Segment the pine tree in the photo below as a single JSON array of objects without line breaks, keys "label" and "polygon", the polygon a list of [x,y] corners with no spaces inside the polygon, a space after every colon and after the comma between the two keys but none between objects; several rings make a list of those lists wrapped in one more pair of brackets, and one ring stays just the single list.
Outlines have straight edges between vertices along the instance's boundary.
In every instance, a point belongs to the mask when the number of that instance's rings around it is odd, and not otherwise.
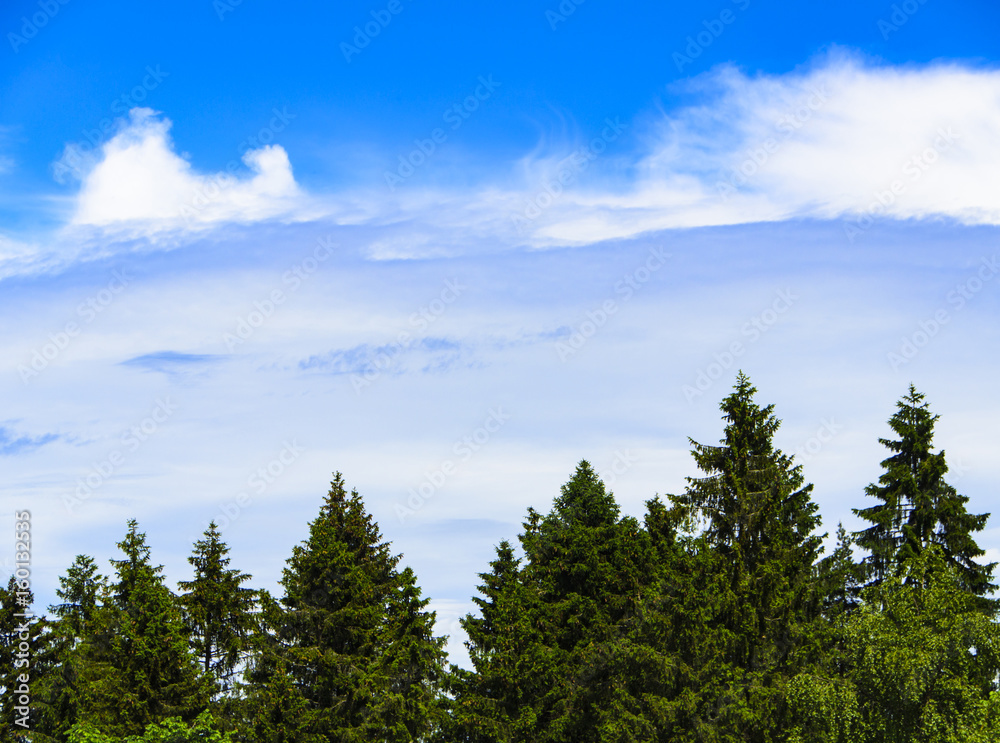
[{"label": "pine tree", "polygon": [[779,726],[784,703],[781,688],[804,660],[801,652],[811,644],[817,591],[814,575],[815,562],[821,551],[821,537],[813,534],[820,522],[816,504],[810,500],[812,485],[805,485],[800,466],[773,446],[773,437],[781,423],[773,414],[773,404],[762,408],[752,400],[756,390],[741,371],[733,392],[720,404],[727,424],[721,446],[706,446],[691,440],[695,462],[707,477],[689,478],[687,492],[675,500],[689,516],[703,522],[705,543],[718,555],[725,582],[715,585],[715,617],[708,623],[724,651],[717,674],[730,676],[730,691],[718,699],[701,702],[718,709],[718,729],[740,729],[747,740],[766,740]]},{"label": "pine tree", "polygon": [[853,509],[854,513],[873,525],[855,535],[857,544],[871,553],[864,561],[872,586],[898,571],[904,562],[915,557],[932,544],[940,545],[947,562],[955,567],[966,590],[977,596],[983,596],[997,587],[991,583],[995,563],[982,565],[975,560],[985,554],[972,535],[983,530],[990,514],[973,515],[966,512],[967,497],[961,495],[943,479],[948,470],[944,451],[932,453],[934,425],[940,417],[931,413],[923,395],[911,383],[907,395],[899,401],[896,413],[888,421],[898,440],[878,439],[893,454],[880,463],[884,470],[877,483],[867,486],[866,495],[880,500],[879,504],[862,509]]},{"label": "pine tree", "polygon": [[125,558],[111,561],[118,579],[111,586],[107,605],[96,613],[95,628],[90,639],[93,662],[99,665],[100,676],[93,684],[81,721],[90,722],[104,733],[114,736],[141,735],[146,726],[175,716],[189,722],[206,709],[211,689],[210,680],[200,674],[197,662],[188,649],[188,640],[177,599],[164,584],[161,566],[151,566],[149,548],[135,520],[129,520],[127,536],[118,544]]},{"label": "pine tree", "polygon": [[247,677],[251,688],[248,709],[252,739],[264,743],[283,741],[413,741],[429,735],[440,723],[443,709],[439,691],[445,679],[443,639],[432,636],[434,613],[427,611],[411,569],[397,570],[400,556],[391,554],[356,490],[347,494],[341,474],[337,472],[318,517],[310,524],[309,539],[294,549],[281,581],[285,594],[280,603],[265,600],[264,615],[267,632],[260,640]]},{"label": "pine tree", "polygon": [[195,542],[193,554],[187,559],[195,571],[193,580],[179,582],[179,588],[185,592],[180,598],[193,652],[198,659],[204,674],[212,677],[222,692],[229,691],[232,677],[246,656],[256,627],[257,591],[243,586],[252,576],[228,567],[230,560],[227,556],[229,548],[221,539],[214,520],[204,533],[204,539]]}]

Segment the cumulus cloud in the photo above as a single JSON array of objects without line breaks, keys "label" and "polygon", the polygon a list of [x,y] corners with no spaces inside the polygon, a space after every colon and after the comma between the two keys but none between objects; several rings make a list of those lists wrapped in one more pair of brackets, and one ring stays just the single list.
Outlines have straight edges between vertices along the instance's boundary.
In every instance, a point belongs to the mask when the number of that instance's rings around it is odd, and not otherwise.
[{"label": "cumulus cloud", "polygon": [[839,219],[866,224],[868,219],[949,217],[968,224],[1000,224],[1000,195],[994,183],[1000,162],[1000,72],[952,64],[905,68],[874,66],[841,54],[808,69],[783,75],[750,76],[733,68],[722,68],[693,80],[686,92],[698,95],[700,102],[665,115],[638,164],[638,177],[631,187],[612,194],[593,188],[569,192],[534,222],[533,238],[545,242],[589,242],[657,229],[804,218]]},{"label": "cumulus cloud", "polygon": [[281,146],[271,145],[247,151],[242,157],[243,167],[237,164],[219,173],[201,174],[175,152],[169,133],[171,122],[146,107],[131,110],[129,119],[115,136],[103,145],[97,159],[82,176],[81,186],[71,224],[77,225],[107,227],[115,225],[144,223],[151,229],[194,228],[220,222],[248,222],[293,215],[301,208],[304,194],[295,181],[287,154]]}]

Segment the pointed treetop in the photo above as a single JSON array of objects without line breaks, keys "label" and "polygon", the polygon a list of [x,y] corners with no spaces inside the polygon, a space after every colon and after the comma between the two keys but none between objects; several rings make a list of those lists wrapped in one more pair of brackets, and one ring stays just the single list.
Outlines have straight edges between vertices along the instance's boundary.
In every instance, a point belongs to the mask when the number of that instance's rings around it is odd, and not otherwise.
[{"label": "pointed treetop", "polygon": [[596,474],[589,462],[581,460],[571,480],[561,487],[561,495],[555,499],[553,513],[567,525],[597,526],[614,523],[618,518],[620,510],[612,494],[606,490],[604,484]]}]

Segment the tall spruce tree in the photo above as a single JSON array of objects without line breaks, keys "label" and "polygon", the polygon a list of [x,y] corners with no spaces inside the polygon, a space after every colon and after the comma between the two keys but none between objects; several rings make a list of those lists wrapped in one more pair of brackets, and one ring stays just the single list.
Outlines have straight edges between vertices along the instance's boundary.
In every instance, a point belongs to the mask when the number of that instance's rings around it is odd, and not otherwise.
[{"label": "tall spruce tree", "polygon": [[428,612],[411,569],[397,570],[400,556],[391,554],[356,490],[348,494],[341,473],[336,473],[318,517],[310,525],[309,539],[294,549],[281,581],[285,594],[280,603],[265,600],[264,614],[267,633],[262,637],[248,672],[250,737],[261,743],[284,741],[358,741],[409,742],[426,737],[440,724],[443,712],[441,688],[445,680],[443,638],[433,637],[434,612]]},{"label": "tall spruce tree", "polygon": [[492,571],[480,574],[483,584],[478,587],[481,595],[472,598],[481,615],[468,614],[460,622],[468,637],[466,644],[474,670],[470,671],[452,665],[452,690],[454,697],[450,724],[444,732],[443,740],[449,742],[485,743],[518,740],[520,729],[531,726],[522,717],[531,717],[532,711],[526,702],[538,677],[532,677],[529,647],[536,647],[539,638],[531,618],[537,613],[519,573],[519,562],[510,543],[505,539],[496,547],[496,558],[490,563]]},{"label": "tall spruce tree", "polygon": [[932,450],[934,426],[939,417],[931,413],[923,395],[911,384],[907,394],[898,403],[898,409],[888,422],[898,439],[878,439],[893,454],[880,463],[884,470],[877,483],[866,487],[866,495],[878,499],[881,503],[862,509],[853,509],[854,513],[873,525],[855,534],[857,544],[871,553],[864,560],[870,585],[879,583],[932,544],[940,545],[946,561],[955,567],[966,590],[977,596],[984,596],[996,587],[991,581],[996,563],[982,564],[976,561],[985,554],[975,541],[973,534],[983,530],[990,514],[973,515],[966,511],[967,497],[960,494],[943,479],[948,470],[943,450],[935,454]]},{"label": "tall spruce tree", "polygon": [[732,679],[728,691],[716,699],[702,702],[715,709],[718,730],[739,731],[745,740],[765,741],[779,729],[784,708],[783,686],[804,660],[801,652],[810,645],[816,600],[815,563],[821,551],[821,537],[813,533],[820,523],[816,505],[810,498],[813,485],[805,485],[800,465],[774,447],[773,438],[781,422],[773,415],[773,405],[761,407],[752,399],[756,391],[747,376],[740,372],[733,392],[722,401],[726,432],[720,446],[703,445],[691,440],[695,461],[706,477],[688,479],[688,490],[675,501],[703,524],[706,543],[721,559],[716,563],[723,571],[725,582],[716,584],[715,615],[709,624],[724,649],[722,657],[729,669],[719,668],[718,673]]},{"label": "tall spruce tree", "polygon": [[621,518],[618,505],[586,460],[581,462],[545,517],[530,509],[520,540],[526,557],[520,570],[508,543],[501,543],[491,573],[483,573],[482,599],[475,599],[482,616],[467,616],[463,623],[469,634],[469,651],[476,671],[466,676],[456,695],[456,717],[469,723],[460,741],[601,741],[643,739],[656,725],[650,714],[651,682],[647,649],[636,641],[641,614],[655,576],[655,554],[647,534],[632,517]]},{"label": "tall spruce tree", "polygon": [[92,557],[79,554],[64,576],[59,577],[60,586],[55,592],[61,603],[48,607],[54,618],[48,624],[48,630],[44,638],[45,652],[50,661],[37,691],[36,698],[39,708],[39,719],[34,731],[37,738],[50,741],[65,741],[71,727],[81,719],[81,715],[87,707],[92,685],[100,676],[100,649],[97,634],[97,618],[108,599],[108,587],[106,577],[98,573],[98,566]]},{"label": "tall spruce tree", "polygon": [[100,673],[91,686],[81,721],[91,723],[104,733],[113,736],[141,735],[147,726],[175,716],[189,722],[206,709],[211,691],[211,681],[201,674],[196,660],[191,654],[178,600],[165,585],[161,567],[150,564],[150,550],[134,519],[128,521],[128,533],[118,545],[125,559],[111,561],[118,579],[110,586],[108,601],[96,615],[95,626],[90,639],[93,662],[99,665]]},{"label": "tall spruce tree", "polygon": [[195,542],[194,551],[187,561],[195,568],[192,581],[181,581],[178,586],[184,593],[180,597],[185,622],[191,641],[191,647],[201,666],[203,673],[212,677],[222,693],[230,691],[232,677],[246,657],[257,625],[256,609],[258,592],[243,586],[252,576],[229,567],[228,546],[222,541],[216,524],[213,520],[204,534],[204,539]]}]

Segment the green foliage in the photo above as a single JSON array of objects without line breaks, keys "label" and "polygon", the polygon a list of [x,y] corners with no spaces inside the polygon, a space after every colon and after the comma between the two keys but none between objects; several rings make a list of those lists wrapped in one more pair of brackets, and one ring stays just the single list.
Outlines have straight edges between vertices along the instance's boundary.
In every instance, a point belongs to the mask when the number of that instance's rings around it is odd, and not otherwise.
[{"label": "green foliage", "polygon": [[878,440],[894,454],[881,462],[884,471],[877,483],[867,486],[866,494],[882,502],[853,512],[873,525],[856,534],[857,544],[871,552],[865,561],[872,583],[877,583],[898,570],[903,562],[914,557],[932,544],[940,546],[947,561],[957,568],[962,585],[974,595],[983,596],[997,587],[991,581],[995,564],[981,565],[975,560],[985,554],[972,535],[984,528],[989,514],[973,515],[965,510],[968,499],[943,480],[948,468],[943,451],[934,454],[931,449],[934,425],[940,416],[931,414],[924,398],[911,384],[907,395],[898,402],[898,409],[888,422],[899,438]]},{"label": "green foliage", "polygon": [[130,520],[128,533],[119,545],[125,559],[112,561],[118,580],[111,585],[105,605],[95,615],[94,626],[89,637],[88,662],[91,680],[80,709],[80,720],[94,723],[102,730],[116,736],[138,735],[149,725],[176,716],[190,721],[206,708],[211,688],[209,679],[200,675],[196,662],[188,650],[188,639],[177,600],[163,583],[162,566],[151,566],[149,548],[135,521]]},{"label": "green foliage", "polygon": [[949,563],[940,548],[932,545],[906,563],[903,573],[863,592],[864,605],[847,620],[846,634],[854,669],[852,677],[857,688],[863,725],[869,740],[890,743],[965,741],[996,741],[1000,735],[999,719],[991,705],[991,694],[1000,665],[1000,631],[992,618],[983,614],[980,603],[967,592],[959,570]]},{"label": "green foliage", "polygon": [[432,636],[434,613],[425,611],[428,599],[422,599],[411,569],[397,570],[400,556],[392,556],[356,490],[347,495],[342,476],[337,473],[318,517],[310,525],[309,539],[294,549],[282,579],[285,594],[279,603],[265,597],[263,611],[265,633],[260,636],[247,678],[249,738],[264,743],[275,741],[348,740],[411,741],[429,735],[442,720],[440,689],[445,679],[443,639]]},{"label": "green foliage", "polygon": [[819,525],[818,507],[810,499],[812,485],[805,485],[800,466],[773,446],[773,437],[781,423],[773,414],[773,406],[760,407],[752,400],[756,390],[741,371],[733,392],[721,402],[726,431],[720,446],[708,446],[692,441],[694,459],[706,477],[688,479],[688,492],[673,499],[686,515],[705,525],[699,550],[707,569],[720,571],[712,583],[711,613],[704,617],[699,643],[705,646],[701,678],[708,670],[713,680],[698,688],[693,702],[713,735],[736,736],[749,740],[768,740],[771,732],[779,727],[786,708],[785,684],[815,656],[817,640],[813,636],[822,596],[816,577],[821,538],[813,533]]},{"label": "green foliage", "polygon": [[203,673],[211,676],[222,693],[230,690],[230,681],[241,662],[245,660],[257,625],[255,613],[257,602],[257,592],[242,585],[252,577],[229,567],[228,547],[221,539],[214,520],[204,534],[205,539],[195,542],[194,553],[187,559],[196,571],[193,580],[179,582],[179,588],[185,592],[180,598],[185,624],[190,637],[191,649],[199,660]]},{"label": "green foliage", "polygon": [[208,712],[204,712],[189,724],[176,717],[168,718],[162,722],[148,725],[142,735],[115,738],[100,732],[95,726],[89,723],[78,723],[71,728],[68,739],[70,743],[231,743],[231,736],[227,733],[222,733]]}]

